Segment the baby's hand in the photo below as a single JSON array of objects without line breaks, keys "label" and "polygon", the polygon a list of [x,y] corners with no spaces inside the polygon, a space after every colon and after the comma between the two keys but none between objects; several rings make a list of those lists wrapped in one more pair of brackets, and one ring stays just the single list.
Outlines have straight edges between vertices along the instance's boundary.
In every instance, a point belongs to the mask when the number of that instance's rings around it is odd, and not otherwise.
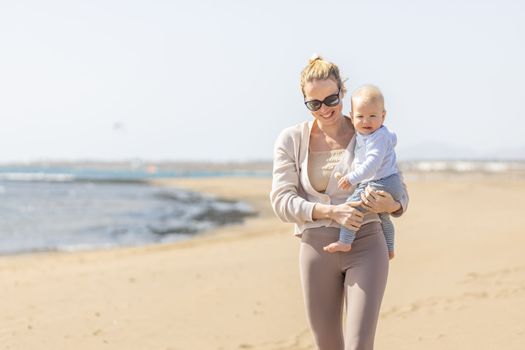
[{"label": "baby's hand", "polygon": [[338,172],[334,174],[335,176],[335,177],[339,179],[338,183],[338,187],[341,189],[346,190],[352,187],[351,183],[348,180],[346,176],[343,176]]}]

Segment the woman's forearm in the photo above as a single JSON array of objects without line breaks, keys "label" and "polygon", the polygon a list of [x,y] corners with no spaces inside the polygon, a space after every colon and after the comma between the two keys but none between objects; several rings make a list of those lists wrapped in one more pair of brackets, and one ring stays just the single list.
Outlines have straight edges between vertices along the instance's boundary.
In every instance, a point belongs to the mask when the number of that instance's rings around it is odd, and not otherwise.
[{"label": "woman's forearm", "polygon": [[324,219],[331,219],[332,215],[332,207],[333,206],[324,204],[318,203],[316,203],[313,209],[312,216],[313,220]]}]

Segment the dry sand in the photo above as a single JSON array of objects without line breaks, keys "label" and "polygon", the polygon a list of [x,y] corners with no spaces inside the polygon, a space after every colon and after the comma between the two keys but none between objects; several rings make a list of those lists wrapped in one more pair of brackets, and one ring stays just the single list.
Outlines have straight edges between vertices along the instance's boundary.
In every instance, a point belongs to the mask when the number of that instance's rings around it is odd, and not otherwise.
[{"label": "dry sand", "polygon": [[[181,179],[160,181],[162,185],[183,187],[250,202],[261,214],[242,225],[225,227],[176,244],[86,252],[34,254],[0,258],[0,349],[136,349],[153,350],[182,349],[186,350],[243,349],[314,349],[304,310],[298,272],[298,239],[292,236],[292,226],[275,220],[268,201],[270,179],[221,178],[217,179]],[[396,257],[392,262],[376,338],[376,349],[525,349],[525,203],[525,179],[462,177],[407,179],[411,200],[409,211],[395,222],[397,228]]]}]

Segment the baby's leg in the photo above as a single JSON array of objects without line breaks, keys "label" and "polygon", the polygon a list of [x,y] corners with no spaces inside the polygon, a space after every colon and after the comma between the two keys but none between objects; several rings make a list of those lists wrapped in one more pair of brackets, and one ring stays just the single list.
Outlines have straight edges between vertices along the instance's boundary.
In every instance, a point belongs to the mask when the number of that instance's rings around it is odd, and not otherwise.
[{"label": "baby's leg", "polygon": [[[352,246],[351,246],[355,238],[355,231],[349,229],[341,225],[339,240],[324,247],[323,250],[329,252],[347,252],[351,250]],[[360,194],[365,190],[366,184],[359,184],[352,194],[347,200],[347,202],[356,202],[361,200]],[[357,210],[363,211],[363,209],[358,206]]]},{"label": "baby's leg", "polygon": [[[345,230],[345,232],[340,234],[341,235],[338,241],[330,244],[324,247],[323,250],[329,252],[347,252],[351,250],[352,246],[352,242],[354,241],[355,237],[355,231],[349,230],[345,228],[341,227],[341,231]],[[343,237],[344,241],[341,240],[341,237]],[[350,243],[345,243],[348,242]]]},{"label": "baby's leg", "polygon": [[394,226],[388,213],[380,213],[379,216],[380,218],[383,231],[389,252],[390,258],[393,258],[394,246],[395,227]]}]

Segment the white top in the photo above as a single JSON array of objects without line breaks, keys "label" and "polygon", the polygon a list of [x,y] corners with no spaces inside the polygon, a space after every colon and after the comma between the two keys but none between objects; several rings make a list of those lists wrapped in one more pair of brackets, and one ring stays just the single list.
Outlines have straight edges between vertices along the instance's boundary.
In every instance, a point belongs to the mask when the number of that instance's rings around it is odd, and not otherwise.
[{"label": "white top", "polygon": [[[303,231],[308,228],[319,227],[341,227],[338,223],[329,219],[313,220],[312,215],[313,209],[316,203],[331,204],[336,205],[344,203],[352,192],[354,188],[347,190],[340,189],[337,185],[338,181],[335,177],[335,173],[347,174],[351,172],[351,166],[354,156],[355,136],[350,141],[340,161],[334,166],[324,193],[320,193],[314,189],[308,177],[309,142],[313,121],[307,121],[282,130],[275,143],[274,150],[272,187],[270,194],[271,205],[277,216],[284,222],[290,222],[295,224],[295,235],[300,237]],[[391,215],[400,216],[406,209],[408,205],[408,193],[400,202],[402,209]],[[379,217],[374,213],[366,213],[363,223],[379,221]]]},{"label": "white top", "polygon": [[355,156],[352,167],[354,170],[347,175],[349,182],[353,185],[357,185],[358,183],[371,181],[387,177],[398,172],[396,156],[394,149],[397,143],[397,139],[396,134],[390,131],[384,125],[367,136],[356,132],[356,139]]},{"label": "white top", "polygon": [[326,189],[334,168],[340,161],[346,149],[336,149],[338,150],[316,151],[309,151],[308,172],[308,177],[314,189],[319,192],[324,192]]}]

